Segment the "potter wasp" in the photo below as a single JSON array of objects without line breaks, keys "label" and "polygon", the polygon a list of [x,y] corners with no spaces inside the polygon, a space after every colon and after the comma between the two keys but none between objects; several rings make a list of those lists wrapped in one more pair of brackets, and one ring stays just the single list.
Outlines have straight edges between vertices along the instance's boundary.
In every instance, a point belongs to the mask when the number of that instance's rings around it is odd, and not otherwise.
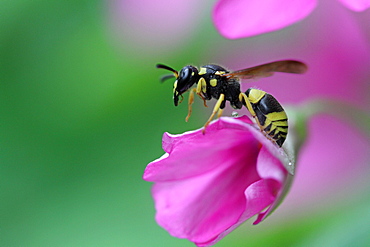
[{"label": "potter wasp", "polygon": [[281,147],[285,140],[288,132],[288,119],[285,111],[278,101],[270,94],[258,89],[250,88],[246,92],[241,92],[240,87],[240,79],[251,79],[271,76],[275,72],[279,72],[301,74],[307,70],[307,66],[302,62],[291,60],[282,60],[231,72],[224,68],[218,65],[212,64],[201,66],[199,69],[191,65],[187,65],[178,71],[168,66],[161,64],[157,64],[157,68],[168,70],[174,74],[163,76],[161,80],[163,81],[172,77],[176,78],[173,89],[173,96],[175,107],[181,102],[185,92],[189,91],[188,114],[185,119],[187,122],[192,112],[192,105],[194,101],[194,94],[197,94],[203,101],[205,106],[207,106],[206,101],[210,100],[213,98],[217,100],[211,115],[204,126],[203,133],[216,114],[220,118],[227,100],[234,109],[240,109],[245,106],[251,114],[262,132],[279,146]]}]

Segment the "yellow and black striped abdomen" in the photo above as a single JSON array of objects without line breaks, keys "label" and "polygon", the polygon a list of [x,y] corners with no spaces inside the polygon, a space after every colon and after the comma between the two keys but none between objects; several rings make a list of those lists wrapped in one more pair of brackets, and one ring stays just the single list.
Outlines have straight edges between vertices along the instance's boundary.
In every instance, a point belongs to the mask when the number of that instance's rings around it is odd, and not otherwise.
[{"label": "yellow and black striped abdomen", "polygon": [[246,94],[252,106],[261,129],[264,132],[280,146],[283,144],[286,138],[288,130],[288,119],[286,114],[284,110],[277,100],[271,95],[267,93],[260,90],[251,88],[247,90]]}]

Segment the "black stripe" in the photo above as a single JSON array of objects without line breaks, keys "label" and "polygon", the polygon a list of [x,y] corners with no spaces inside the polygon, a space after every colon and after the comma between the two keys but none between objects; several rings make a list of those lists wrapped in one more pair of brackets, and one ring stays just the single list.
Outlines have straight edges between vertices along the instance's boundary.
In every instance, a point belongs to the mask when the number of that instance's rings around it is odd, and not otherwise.
[{"label": "black stripe", "polygon": [[253,107],[255,111],[257,118],[261,126],[264,126],[265,125],[266,117],[260,110],[259,112],[259,109],[254,107],[254,104]]},{"label": "black stripe", "polygon": [[275,98],[271,95],[267,93],[260,99],[261,100],[257,103],[258,105],[258,107],[262,113],[263,112],[266,115],[270,113],[277,112],[283,112],[284,110],[282,107]]},{"label": "black stripe", "polygon": [[276,126],[283,129],[288,129],[288,126],[284,126],[274,125]]},{"label": "black stripe", "polygon": [[285,138],[284,138],[280,137],[282,138],[276,139],[276,143],[281,147],[285,140]]},{"label": "black stripe", "polygon": [[283,130],[279,132],[282,136],[285,135],[286,136],[288,132],[289,131],[283,131]]},{"label": "black stripe", "polygon": [[269,132],[272,126],[272,123],[270,123],[265,129],[264,127],[264,131]]},{"label": "black stripe", "polygon": [[276,134],[274,133],[279,134],[275,132],[277,131],[276,130],[275,128],[274,130],[267,134],[273,137],[273,136]]},{"label": "black stripe", "polygon": [[273,137],[273,139],[277,140],[278,139],[280,135],[278,131]]}]

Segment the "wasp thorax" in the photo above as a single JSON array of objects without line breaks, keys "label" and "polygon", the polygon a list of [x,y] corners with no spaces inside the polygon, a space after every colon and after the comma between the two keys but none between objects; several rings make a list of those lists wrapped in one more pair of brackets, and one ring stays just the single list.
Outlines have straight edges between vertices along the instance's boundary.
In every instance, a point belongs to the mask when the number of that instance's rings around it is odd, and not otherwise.
[{"label": "wasp thorax", "polygon": [[195,84],[198,80],[198,70],[196,67],[188,65],[183,68],[182,68],[178,75],[178,77],[174,84],[174,103],[176,107],[178,104],[179,96],[183,94],[184,93]]}]

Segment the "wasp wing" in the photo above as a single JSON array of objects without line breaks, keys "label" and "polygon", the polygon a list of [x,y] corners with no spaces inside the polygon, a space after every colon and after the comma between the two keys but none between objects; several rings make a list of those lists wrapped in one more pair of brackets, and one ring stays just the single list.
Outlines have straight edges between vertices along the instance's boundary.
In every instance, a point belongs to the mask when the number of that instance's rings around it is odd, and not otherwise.
[{"label": "wasp wing", "polygon": [[265,64],[249,68],[228,73],[221,75],[223,76],[230,77],[228,78],[237,77],[243,79],[251,79],[272,76],[274,72],[278,72],[291,73],[301,74],[305,72],[307,70],[307,66],[303,63],[298,61],[292,60],[281,60],[283,61],[278,61]]}]

